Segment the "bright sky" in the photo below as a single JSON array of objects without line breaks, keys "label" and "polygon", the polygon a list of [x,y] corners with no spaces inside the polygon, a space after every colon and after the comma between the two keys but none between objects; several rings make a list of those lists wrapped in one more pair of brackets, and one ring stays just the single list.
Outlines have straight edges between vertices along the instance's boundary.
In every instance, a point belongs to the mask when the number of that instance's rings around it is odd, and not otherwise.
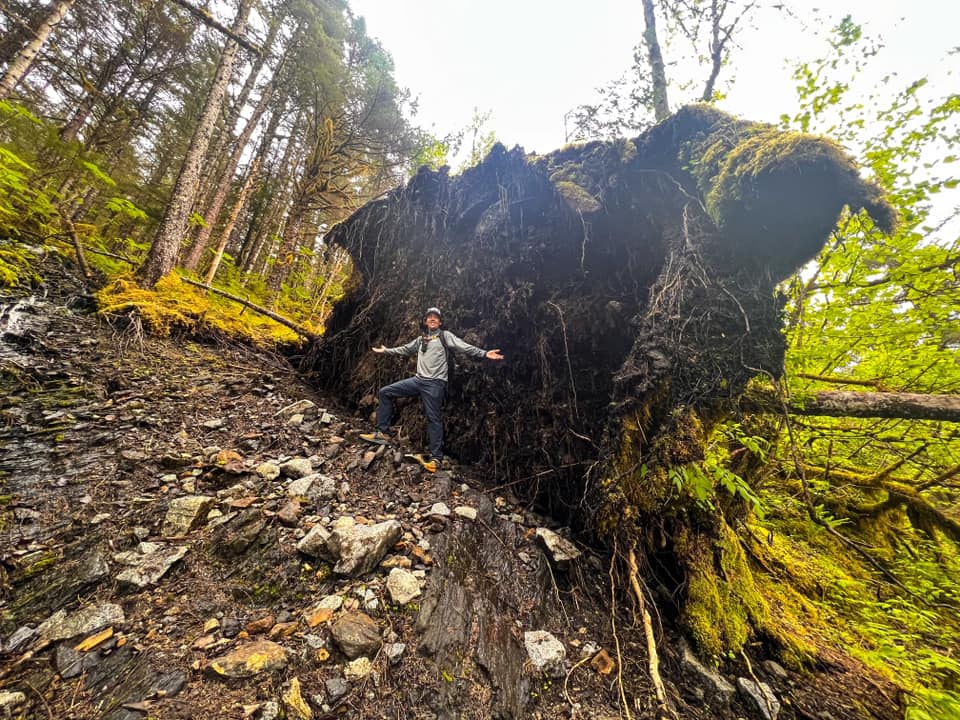
[{"label": "bright sky", "polygon": [[[564,114],[577,105],[595,100],[594,89],[627,72],[644,26],[640,1],[595,0],[591,3],[549,0],[348,0],[355,13],[366,17],[368,33],[378,38],[395,60],[397,80],[420,99],[417,123],[441,136],[467,126],[475,108],[494,113],[489,126],[507,147],[520,143],[527,151],[548,152],[565,144]],[[906,82],[933,74],[944,87],[940,95],[960,91],[956,77],[947,78],[949,49],[960,45],[960,3],[952,0],[835,0],[815,16],[813,3],[785,0],[801,17],[788,22],[772,10],[757,18],[755,26],[739,36],[742,47],[733,54],[736,81],[721,108],[753,120],[776,121],[783,112],[792,113],[795,100],[787,61],[823,56],[824,42],[814,32],[829,30],[845,13],[864,26],[865,33],[882,38],[886,47],[877,65],[885,72],[897,70]],[[720,76],[729,79],[730,67]]]}]

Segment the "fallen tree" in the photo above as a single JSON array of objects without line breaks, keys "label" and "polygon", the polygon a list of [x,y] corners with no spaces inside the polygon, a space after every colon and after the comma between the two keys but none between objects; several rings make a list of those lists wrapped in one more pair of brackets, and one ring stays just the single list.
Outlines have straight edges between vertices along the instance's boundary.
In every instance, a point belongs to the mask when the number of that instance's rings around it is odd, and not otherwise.
[{"label": "fallen tree", "polygon": [[[318,383],[361,405],[371,406],[378,386],[403,372],[368,352],[374,344],[398,345],[410,339],[426,306],[442,306],[448,327],[478,346],[502,348],[508,360],[495,367],[461,367],[447,405],[448,450],[466,460],[484,460],[496,477],[528,492],[555,513],[620,549],[629,578],[628,552],[635,548],[640,572],[653,575],[678,600],[680,619],[705,654],[741,649],[752,630],[775,635],[728,516],[695,503],[677,485],[703,461],[706,438],[714,424],[730,415],[752,376],[782,374],[784,345],[776,284],[817,254],[845,205],[867,211],[881,227],[891,228],[895,217],[877,188],[861,180],[855,163],[831,141],[732,118],[708,106],[690,106],[633,140],[588,143],[535,157],[497,145],[482,163],[458,176],[423,169],[404,187],[364,207],[330,233],[329,240],[350,252],[359,278],[354,289],[333,311],[325,338],[313,345],[305,361]],[[409,405],[399,417],[406,428],[419,426],[419,409]]]},{"label": "fallen tree", "polygon": [[[889,392],[820,391],[809,397],[791,398],[785,402],[788,412],[798,415],[836,417],[879,418],[897,418],[915,420],[928,420],[960,423],[960,396]],[[763,412],[782,413],[783,405],[777,393],[768,389],[753,389],[741,400],[741,409],[750,412]]]}]

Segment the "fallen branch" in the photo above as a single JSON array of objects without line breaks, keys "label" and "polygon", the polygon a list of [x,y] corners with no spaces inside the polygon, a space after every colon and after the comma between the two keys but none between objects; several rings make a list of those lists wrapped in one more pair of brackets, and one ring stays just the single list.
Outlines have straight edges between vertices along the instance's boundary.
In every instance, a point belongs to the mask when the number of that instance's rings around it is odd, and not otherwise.
[{"label": "fallen branch", "polygon": [[261,306],[234,295],[197,281],[194,281],[185,277],[180,277],[181,281],[200,288],[238,303],[256,312],[266,316],[287,327],[306,339],[313,341],[319,340],[320,336],[289,319]]}]

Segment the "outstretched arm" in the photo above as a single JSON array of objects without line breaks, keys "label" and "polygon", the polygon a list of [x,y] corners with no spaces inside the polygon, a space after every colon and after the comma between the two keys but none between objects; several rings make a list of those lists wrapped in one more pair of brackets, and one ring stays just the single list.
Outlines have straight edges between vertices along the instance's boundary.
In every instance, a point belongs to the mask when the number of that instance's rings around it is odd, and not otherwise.
[{"label": "outstretched arm", "polygon": [[416,353],[419,340],[417,337],[406,345],[391,348],[386,348],[383,344],[371,348],[373,352],[380,354],[384,353],[386,354],[402,356],[409,356]]},{"label": "outstretched arm", "polygon": [[450,348],[470,356],[478,358],[484,358],[492,360],[503,360],[504,358],[499,349],[489,350],[485,350],[474,346],[464,341],[449,331],[444,331],[444,337],[447,344]]}]

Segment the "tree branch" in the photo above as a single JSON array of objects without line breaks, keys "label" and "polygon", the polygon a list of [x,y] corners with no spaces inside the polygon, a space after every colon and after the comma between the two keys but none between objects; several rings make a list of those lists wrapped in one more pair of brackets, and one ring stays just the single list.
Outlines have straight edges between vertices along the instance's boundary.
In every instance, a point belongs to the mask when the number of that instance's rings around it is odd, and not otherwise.
[{"label": "tree branch", "polygon": [[[790,399],[786,405],[791,414],[838,417],[883,418],[922,420],[931,420],[960,423],[960,395],[941,395],[906,393],[839,391],[823,391],[815,394],[812,398]],[[751,391],[741,399],[741,408],[749,412],[776,413],[780,411],[780,401],[772,390],[760,389]]]},{"label": "tree branch", "polygon": [[208,13],[194,6],[185,0],[171,0],[176,4],[189,12],[196,18],[208,26],[213,28],[236,42],[245,49],[259,56],[262,52],[261,48],[230,29],[216,20]]}]

